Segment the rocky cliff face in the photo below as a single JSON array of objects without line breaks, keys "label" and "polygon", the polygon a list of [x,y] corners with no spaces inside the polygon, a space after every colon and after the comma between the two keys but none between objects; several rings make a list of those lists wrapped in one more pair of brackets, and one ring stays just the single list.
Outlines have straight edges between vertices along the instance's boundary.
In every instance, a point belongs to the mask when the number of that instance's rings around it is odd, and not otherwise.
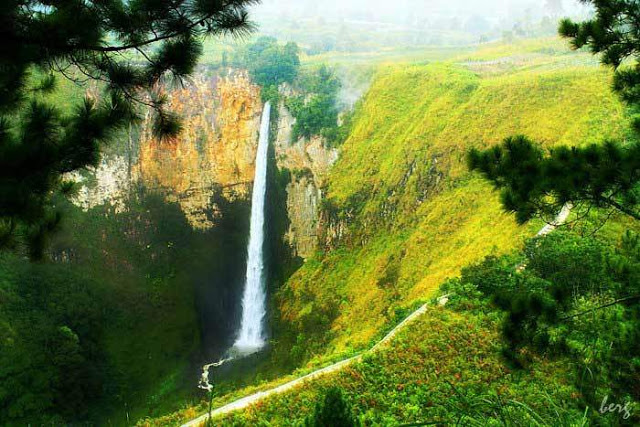
[{"label": "rocky cliff face", "polygon": [[[291,173],[291,180],[287,187],[287,208],[290,222],[290,226],[286,238],[293,249],[295,254],[305,259],[312,255],[318,245],[318,237],[320,233],[319,209],[322,198],[322,188],[329,170],[338,158],[338,150],[324,147],[324,141],[319,137],[314,137],[309,140],[303,139],[296,141],[292,141],[292,131],[295,120],[282,101],[278,107],[278,120],[275,144],[277,164],[280,169],[288,169]],[[284,85],[280,90],[282,95],[291,95],[292,90]]]},{"label": "rocky cliff face", "polygon": [[[126,197],[138,186],[160,192],[168,201],[178,203],[194,229],[208,229],[215,225],[218,212],[213,195],[220,194],[230,201],[249,196],[254,176],[255,159],[262,108],[259,88],[252,84],[245,73],[234,72],[224,77],[212,77],[197,76],[183,87],[167,91],[170,109],[182,117],[184,128],[178,139],[160,141],[153,137],[151,118],[149,113],[138,131],[129,132],[129,141],[122,148],[106,156],[99,167],[89,177],[75,176],[83,185],[76,199],[77,204],[87,209],[105,203],[112,203],[118,209],[124,209]],[[274,144],[278,168],[291,171],[291,181],[287,187],[287,208],[291,225],[285,238],[298,256],[305,258],[311,255],[317,246],[319,208],[322,196],[321,190],[328,171],[338,157],[337,150],[325,148],[321,139],[291,141],[292,129],[295,121],[282,102],[278,105]],[[291,88],[282,88],[284,94],[291,92]]]},{"label": "rocky cliff face", "polygon": [[145,122],[140,139],[139,160],[135,166],[134,174],[145,186],[159,190],[166,195],[167,200],[179,203],[192,226],[199,229],[207,229],[214,225],[216,211],[212,198],[216,189],[221,188],[228,199],[247,196],[253,177],[258,132],[262,107],[259,97],[259,89],[250,83],[245,74],[218,79],[197,78],[185,88],[172,91],[170,95],[170,108],[183,118],[184,129],[178,140],[160,141],[152,137],[150,119]]},{"label": "rocky cliff face", "polygon": [[114,206],[116,212],[121,212],[125,207],[125,199],[130,189],[130,170],[128,166],[127,157],[122,155],[108,155],[102,159],[99,166],[89,175],[77,173],[70,174],[72,179],[81,184],[75,197],[75,203],[79,206],[86,210],[92,207],[102,205],[108,203]]},{"label": "rocky cliff face", "polygon": [[251,83],[245,73],[234,73],[222,78],[206,78],[200,74],[184,86],[167,92],[169,99],[169,108],[181,116],[183,121],[183,130],[177,139],[160,141],[153,137],[151,118],[148,112],[136,137],[130,131],[130,138],[134,139],[125,151],[106,156],[99,168],[87,179],[79,178],[84,183],[75,202],[86,209],[107,202],[120,206],[132,188],[139,186],[165,194],[167,201],[179,203],[190,224],[196,229],[208,229],[215,224],[217,211],[213,198],[214,194],[221,192],[228,200],[245,197],[249,194],[253,179],[255,158],[262,106],[259,95],[259,88]]},{"label": "rocky cliff face", "polygon": [[294,143],[281,153],[278,157],[279,167],[290,169],[292,178],[287,188],[287,206],[290,222],[290,227],[287,237],[289,243],[294,248],[297,255],[306,259],[316,250],[320,232],[319,209],[322,198],[322,189],[328,172],[338,157],[338,150],[325,148],[320,138],[313,138],[309,141],[302,140]]}]

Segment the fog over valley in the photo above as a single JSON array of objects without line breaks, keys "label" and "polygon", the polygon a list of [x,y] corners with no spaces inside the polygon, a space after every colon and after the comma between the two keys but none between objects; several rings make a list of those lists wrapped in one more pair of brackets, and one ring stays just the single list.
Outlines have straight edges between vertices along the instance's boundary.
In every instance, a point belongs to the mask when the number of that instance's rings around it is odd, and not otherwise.
[{"label": "fog over valley", "polygon": [[365,27],[374,27],[378,30],[389,30],[389,26],[418,30],[459,30],[464,32],[479,33],[510,29],[516,23],[533,23],[546,17],[555,18],[567,16],[578,18],[588,16],[590,8],[575,0],[491,0],[485,1],[463,0],[400,0],[392,2],[376,0],[330,0],[322,2],[311,0],[265,0],[253,9],[253,19],[268,31],[272,32],[277,30],[272,24],[276,21],[281,25],[289,20],[296,20],[298,25],[309,20],[319,23],[338,22]]}]

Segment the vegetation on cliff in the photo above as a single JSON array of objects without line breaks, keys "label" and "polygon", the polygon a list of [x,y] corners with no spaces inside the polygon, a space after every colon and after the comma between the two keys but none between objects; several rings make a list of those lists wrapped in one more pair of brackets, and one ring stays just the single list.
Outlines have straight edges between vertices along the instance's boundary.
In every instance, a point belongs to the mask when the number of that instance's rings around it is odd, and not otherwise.
[{"label": "vegetation on cliff", "polygon": [[549,147],[576,141],[600,141],[607,138],[623,138],[629,130],[624,107],[609,90],[610,73],[590,65],[574,65],[582,56],[565,50],[551,56],[535,54],[535,60],[506,59],[504,69],[479,72],[472,69],[488,55],[494,55],[491,50],[460,58],[457,62],[470,63],[467,67],[455,64],[391,67],[381,70],[355,116],[351,132],[329,177],[323,211],[325,235],[321,244],[327,249],[310,260],[297,272],[279,294],[282,317],[290,322],[308,359],[316,355],[345,351],[367,344],[393,317],[394,311],[430,294],[444,279],[458,274],[460,268],[489,254],[501,254],[516,248],[539,224],[519,226],[513,218],[502,212],[498,197],[487,183],[467,172],[464,156],[469,147],[488,147],[516,132],[528,133]]},{"label": "vegetation on cliff", "polygon": [[[481,281],[509,286],[515,282],[499,278],[521,276],[526,283],[542,284],[577,275],[571,266],[553,264],[558,256],[569,257],[576,269],[586,262],[624,258],[622,265],[637,265],[636,255],[621,252],[620,235],[634,224],[616,215],[600,230],[601,218],[593,217],[574,233],[598,230],[597,237],[582,248],[578,234],[561,235],[536,251],[538,240],[523,245],[544,224],[538,220],[522,226],[501,208],[500,197],[485,180],[468,172],[464,157],[469,147],[489,148],[513,133],[527,133],[548,148],[577,142],[592,143],[632,137],[629,112],[610,90],[611,73],[583,53],[572,53],[556,39],[526,42],[516,45],[497,45],[438,64],[381,67],[371,87],[354,114],[351,131],[323,191],[321,247],[275,295],[280,314],[273,352],[281,363],[300,367],[303,373],[332,360],[338,360],[368,346],[418,304],[432,297],[442,283],[459,296],[450,298],[450,308],[433,308],[386,349],[364,358],[363,362],[284,395],[275,396],[223,420],[230,425],[272,422],[304,423],[329,386],[341,386],[358,419],[366,424],[474,421],[568,424],[599,416],[593,409],[597,397],[604,392],[622,401],[636,395],[606,383],[611,378],[604,374],[596,385],[586,385],[583,376],[600,357],[607,371],[618,364],[615,355],[606,351],[611,341],[598,341],[591,355],[587,329],[597,330],[600,337],[609,337],[605,330],[585,320],[563,344],[576,351],[551,358],[552,349],[521,342],[516,345],[528,369],[518,371],[505,362],[501,332],[511,308],[495,306],[489,293],[481,295],[473,283]],[[605,295],[585,294],[583,299],[558,317],[591,307]],[[271,385],[267,384],[215,398],[217,406]],[[193,408],[156,422],[170,425],[198,413]],[[611,275],[616,267],[605,262],[591,272],[596,277]],[[633,277],[623,275],[611,279],[623,288]],[[614,324],[624,311],[619,309],[606,313]],[[527,259],[532,263],[532,272],[517,273]],[[632,366],[625,365],[624,372],[633,374]]]},{"label": "vegetation on cliff", "polygon": [[296,140],[302,137],[308,139],[314,136],[323,136],[328,139],[333,140],[338,120],[338,92],[341,86],[341,82],[332,69],[322,64],[319,68],[306,72],[297,83],[297,87],[301,90],[303,94],[287,99],[287,106],[296,120],[291,137]]},{"label": "vegetation on cliff", "polygon": [[[502,146],[484,151],[472,150],[469,155],[470,169],[479,170],[501,190],[502,202],[506,210],[516,212],[518,221],[525,222],[537,215],[548,215],[551,210],[557,210],[564,205],[571,205],[575,210],[583,207],[587,212],[593,208],[616,210],[638,220],[640,219],[640,144],[635,137],[633,141],[611,140],[601,145],[592,144],[586,147],[566,146],[556,147],[547,155],[529,139],[523,136],[507,138]],[[596,8],[592,19],[578,24],[567,18],[560,23],[560,34],[570,40],[572,46],[577,49],[587,47],[595,54],[600,54],[601,63],[613,67],[613,89],[636,113],[640,103],[638,93],[640,78],[640,41],[635,35],[640,29],[640,24],[637,20],[638,4],[632,1],[598,1],[584,0]],[[634,126],[637,131],[640,121],[636,116]]]},{"label": "vegetation on cliff", "polygon": [[[606,231],[591,239],[563,233],[526,242],[524,254],[488,257],[484,262],[463,270],[461,278],[448,281],[443,288],[451,305],[467,316],[481,312],[501,321],[504,347],[493,352],[521,369],[515,372],[529,377],[528,386],[544,364],[558,359],[575,369],[574,373],[554,368],[550,383],[537,386],[549,398],[547,408],[525,401],[530,395],[513,379],[504,387],[514,394],[504,402],[504,388],[495,400],[468,384],[454,385],[488,369],[469,369],[440,379],[453,388],[453,393],[438,400],[437,415],[421,413],[429,406],[415,401],[420,420],[400,410],[411,399],[394,394],[387,408],[362,404],[362,424],[431,423],[459,423],[463,420],[523,424],[619,423],[609,413],[617,409],[627,423],[639,416],[632,411],[640,398],[638,391],[638,277],[640,263],[637,234],[628,230],[617,246]],[[371,319],[371,307],[387,295],[379,291],[375,298],[362,298],[374,284],[381,288],[391,285],[396,300],[387,301],[387,310],[398,300],[405,303],[417,280],[426,276],[409,276],[409,289],[399,289],[408,251],[406,243],[397,239],[398,234],[415,235],[422,206],[449,192],[462,190],[465,196],[461,203],[469,201],[469,178],[458,164],[466,151],[447,144],[446,136],[454,119],[467,119],[455,131],[466,136],[475,134],[476,141],[468,146],[485,149],[496,142],[484,139],[470,124],[467,108],[482,116],[485,127],[489,121],[481,114],[496,104],[503,106],[516,91],[502,92],[499,86],[492,86],[492,97],[485,105],[474,102],[484,83],[476,76],[450,68],[446,72],[459,75],[429,89],[430,100],[421,99],[424,119],[416,137],[407,125],[397,129],[405,141],[393,158],[410,158],[405,171],[395,172],[393,163],[383,161],[390,152],[394,126],[388,126],[384,149],[375,150],[376,127],[367,134],[368,144],[360,143],[361,162],[349,163],[342,181],[340,175],[352,148],[353,133],[329,180],[325,217],[327,253],[320,255],[306,276],[294,275],[282,299],[283,315],[296,323],[302,334],[325,329],[326,333],[315,333],[309,341],[333,345],[341,339],[354,340],[353,328],[363,329],[362,319]],[[611,134],[617,123],[598,123],[605,132],[595,141],[574,134],[569,149],[561,143],[568,130],[551,125],[549,113],[530,91],[522,102],[512,104],[508,125],[515,125],[518,133],[538,132],[551,153],[548,158],[525,137],[508,138],[500,148],[472,152],[469,165],[480,170],[503,191],[502,202],[507,211],[517,211],[519,223],[526,223],[537,213],[549,216],[566,204],[587,204],[587,214],[591,207],[614,207],[604,220],[613,218],[613,229],[627,227],[638,229],[638,222],[629,222],[624,215],[637,219],[638,154],[635,144],[625,148],[626,140],[637,141],[630,129]],[[623,2],[595,2],[596,18],[582,25],[564,21],[560,31],[572,37],[577,48],[588,44],[594,52],[604,52],[604,62],[618,67],[626,57],[637,55],[634,34],[638,4]],[[228,421],[259,422],[264,415],[276,420],[280,411],[304,411],[304,398],[278,395]],[[614,88],[634,107],[638,70],[631,68],[615,73]],[[357,248],[361,254],[372,247],[385,252],[383,268],[364,270],[362,263],[348,257]],[[441,177],[420,176],[416,182],[432,183],[430,198],[412,194],[407,185],[421,168],[440,169]],[[571,98],[571,88],[579,92],[588,86],[557,82],[551,102],[563,101],[585,107],[587,99]],[[355,388],[353,382],[367,382],[389,367],[387,359],[366,375],[359,371],[355,381],[341,384],[346,389]],[[534,103],[538,118],[535,129],[524,126],[520,119]],[[409,147],[423,140],[429,141],[421,147],[432,157],[413,160]],[[359,300],[367,302],[357,316],[341,326],[340,322]],[[546,388],[557,390],[569,380],[571,394],[550,396]],[[445,357],[434,369],[438,374],[453,364]],[[566,114],[560,116],[571,125],[580,122],[580,116]],[[353,396],[354,400],[381,386],[370,385]],[[438,89],[456,100],[446,108]],[[498,69],[497,85],[505,84],[507,71]],[[451,235],[446,250],[431,243],[423,249],[451,251]],[[407,98],[392,105],[395,113],[407,106]],[[428,115],[430,101],[438,105],[435,118]],[[423,363],[408,364],[422,372],[431,370]],[[469,229],[465,229],[466,246],[474,239]],[[319,282],[331,284],[329,293],[315,284]],[[387,239],[397,238],[390,244],[379,237],[390,229]],[[411,372],[402,360],[390,362]],[[482,228],[473,230],[482,239],[487,233]],[[587,118],[606,117],[590,110]],[[457,255],[457,259],[467,263],[478,261]],[[361,117],[357,114],[354,133],[358,132]],[[430,400],[436,393],[428,391],[422,399]],[[406,379],[397,385],[403,389],[412,380]],[[369,120],[375,123],[383,106]],[[622,404],[606,406],[608,398]],[[305,301],[293,309],[290,301]],[[448,210],[447,220],[459,219]],[[367,108],[374,86],[362,108]],[[493,248],[494,256],[506,248]],[[501,136],[491,127],[493,139]],[[352,176],[364,176],[365,180],[355,181]],[[490,249],[480,247],[475,256]],[[430,267],[422,253],[423,266]],[[477,210],[469,216],[479,219]],[[461,336],[450,337],[455,344]],[[337,375],[327,380],[335,384]],[[617,125],[630,123],[624,118]],[[554,86],[547,81],[541,87]],[[393,96],[384,101],[393,104]]]},{"label": "vegetation on cliff", "polygon": [[323,137],[328,145],[336,146],[343,142],[348,131],[348,121],[339,126],[338,119],[340,111],[339,91],[342,84],[334,69],[324,64],[314,67],[301,68],[299,48],[295,43],[280,44],[274,37],[262,37],[236,50],[233,65],[248,70],[253,82],[261,86],[263,101],[269,100],[276,102],[282,99],[295,120],[291,136],[292,142],[297,142],[302,138]]}]

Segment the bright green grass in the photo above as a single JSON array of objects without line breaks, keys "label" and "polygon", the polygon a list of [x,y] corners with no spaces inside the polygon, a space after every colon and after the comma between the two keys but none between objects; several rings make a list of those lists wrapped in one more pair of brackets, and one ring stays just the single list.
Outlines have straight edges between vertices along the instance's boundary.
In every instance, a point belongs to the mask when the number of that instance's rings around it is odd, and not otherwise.
[{"label": "bright green grass", "polygon": [[[464,409],[464,399],[469,398],[479,403],[481,397],[499,396],[504,403],[513,400],[525,405],[545,419],[554,420],[557,405],[580,419],[583,410],[574,387],[565,382],[572,375],[562,363],[536,362],[529,371],[512,371],[505,366],[500,356],[500,342],[495,321],[467,313],[461,314],[438,308],[431,308],[428,313],[397,337],[386,350],[366,356],[362,361],[338,373],[325,376],[312,383],[288,393],[271,397],[241,412],[216,421],[216,425],[285,425],[303,425],[305,417],[309,415],[325,390],[336,385],[344,390],[354,411],[365,425],[395,425],[414,422],[428,422],[453,423]],[[485,423],[497,416],[488,410],[481,414]],[[526,419],[528,411],[523,409],[517,416]]]},{"label": "bright green grass", "polygon": [[[525,134],[549,147],[561,144],[578,145],[627,136],[628,123],[624,108],[609,89],[611,76],[608,70],[593,65],[552,67],[533,67],[528,63],[499,74],[479,73],[457,61],[441,64],[385,67],[378,74],[355,118],[355,124],[329,177],[326,195],[351,230],[341,244],[343,249],[318,255],[299,270],[288,282],[279,299],[282,315],[300,334],[308,334],[312,324],[317,332],[318,318],[336,313],[316,349],[314,356],[364,347],[389,320],[394,309],[428,296],[445,278],[457,275],[460,268],[489,254],[502,254],[516,248],[542,224],[519,227],[510,215],[502,212],[497,195],[487,183],[467,172],[463,157],[470,147],[488,147],[513,134]],[[523,48],[523,55],[534,54],[537,65],[555,62],[553,55],[538,58],[546,42],[531,42]],[[481,58],[516,52],[516,47],[491,47],[488,53],[476,53],[475,57]]]}]

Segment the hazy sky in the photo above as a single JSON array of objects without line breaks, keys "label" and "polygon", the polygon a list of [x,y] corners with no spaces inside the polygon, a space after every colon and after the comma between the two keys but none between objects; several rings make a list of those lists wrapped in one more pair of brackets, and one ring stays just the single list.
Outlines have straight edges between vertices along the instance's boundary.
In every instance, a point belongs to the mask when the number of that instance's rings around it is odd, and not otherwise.
[{"label": "hazy sky", "polygon": [[[527,14],[534,17],[541,17],[549,13],[545,5],[548,0],[263,0],[263,3],[254,9],[254,18],[259,22],[264,19],[275,18],[279,16],[307,18],[316,17],[330,20],[343,19],[352,19],[373,20],[381,22],[405,22],[409,19],[425,19],[429,20],[458,18],[465,19],[474,15],[481,16],[493,22],[506,19],[512,20],[517,19]],[[578,16],[583,15],[588,10],[576,0],[562,0],[564,15]]]}]

